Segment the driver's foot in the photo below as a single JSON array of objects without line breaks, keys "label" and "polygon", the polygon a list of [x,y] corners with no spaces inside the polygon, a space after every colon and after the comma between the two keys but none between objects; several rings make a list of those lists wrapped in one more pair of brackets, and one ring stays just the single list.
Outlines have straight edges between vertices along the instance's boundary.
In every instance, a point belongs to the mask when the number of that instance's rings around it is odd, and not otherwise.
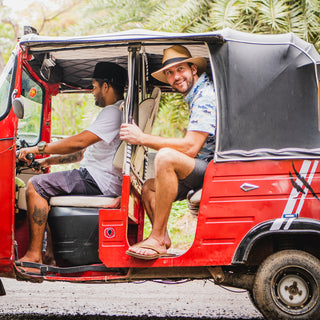
[{"label": "driver's foot", "polygon": [[45,254],[43,258],[43,264],[51,266],[56,266],[56,262],[54,256],[49,254]]},{"label": "driver's foot", "polygon": [[36,254],[31,253],[27,252],[24,256],[17,261],[16,260],[16,264],[18,267],[19,271],[26,273],[35,273],[40,274],[40,270],[36,268],[23,267],[23,262],[28,262],[42,264],[42,259],[41,255],[40,257]]}]

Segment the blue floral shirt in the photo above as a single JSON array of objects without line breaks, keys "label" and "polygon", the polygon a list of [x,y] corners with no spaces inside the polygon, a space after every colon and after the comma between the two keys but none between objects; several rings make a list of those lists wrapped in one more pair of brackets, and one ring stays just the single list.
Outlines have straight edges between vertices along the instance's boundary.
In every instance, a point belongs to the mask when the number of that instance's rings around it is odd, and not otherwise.
[{"label": "blue floral shirt", "polygon": [[216,123],[216,96],[214,87],[207,74],[203,73],[198,80],[191,90],[187,95],[185,99],[189,106],[189,122],[188,126],[187,131],[196,131],[205,132],[209,133],[208,137],[200,150],[197,156],[197,158],[209,161],[213,158],[215,147]]}]

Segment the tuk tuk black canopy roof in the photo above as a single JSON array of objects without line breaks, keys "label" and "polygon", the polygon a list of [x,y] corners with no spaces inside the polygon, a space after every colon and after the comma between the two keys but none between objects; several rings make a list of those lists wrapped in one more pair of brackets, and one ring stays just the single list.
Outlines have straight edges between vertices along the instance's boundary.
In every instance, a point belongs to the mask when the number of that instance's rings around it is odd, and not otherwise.
[{"label": "tuk tuk black canopy roof", "polygon": [[[142,44],[148,57],[150,73],[160,67],[163,49],[174,43],[189,45],[201,44],[205,51],[204,56],[210,61],[208,72],[212,75],[215,85],[218,103],[217,130],[215,161],[245,160],[279,158],[312,158],[320,156],[320,143],[318,93],[320,57],[313,45],[302,40],[292,33],[277,35],[265,35],[249,34],[228,29],[220,31],[196,34],[155,32],[144,30],[135,30],[96,36],[61,38],[28,36],[21,39],[20,45],[28,48],[29,52],[36,56],[54,52],[58,62],[66,71],[64,81],[71,83],[87,76],[92,72],[94,65],[99,59],[99,55],[95,57],[91,49],[100,50],[100,59],[109,59],[127,67],[126,55],[128,46],[135,43]],[[77,58],[81,68],[75,73],[76,64],[70,60],[71,55]],[[150,83],[158,84],[150,77]]]},{"label": "tuk tuk black canopy roof", "polygon": [[258,35],[248,34],[227,30],[223,36],[225,43],[219,47],[209,46],[215,73],[215,83],[219,101],[218,116],[218,127],[216,153],[215,157],[217,161],[255,159],[320,157],[319,111],[318,102],[318,83],[320,56],[312,45],[300,39],[293,34],[273,35]]}]

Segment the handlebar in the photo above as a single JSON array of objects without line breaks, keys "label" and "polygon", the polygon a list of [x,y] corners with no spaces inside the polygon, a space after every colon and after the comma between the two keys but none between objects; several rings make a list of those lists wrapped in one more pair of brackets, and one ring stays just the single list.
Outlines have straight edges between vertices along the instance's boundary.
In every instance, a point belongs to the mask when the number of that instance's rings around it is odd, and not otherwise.
[{"label": "handlebar", "polygon": [[28,153],[30,154],[27,154],[26,158],[29,160],[31,160],[33,162],[35,158],[35,155],[32,153]]},{"label": "handlebar", "polygon": [[40,163],[37,161],[35,161],[35,155],[32,153],[27,154],[26,158],[32,162],[28,166],[26,162],[19,159],[18,159],[19,153],[19,151],[17,151],[16,156],[18,160],[17,162],[16,165],[18,174],[19,173],[24,169],[22,169],[23,167],[30,168],[34,169],[38,171],[40,170],[44,173],[45,169],[41,167]]}]

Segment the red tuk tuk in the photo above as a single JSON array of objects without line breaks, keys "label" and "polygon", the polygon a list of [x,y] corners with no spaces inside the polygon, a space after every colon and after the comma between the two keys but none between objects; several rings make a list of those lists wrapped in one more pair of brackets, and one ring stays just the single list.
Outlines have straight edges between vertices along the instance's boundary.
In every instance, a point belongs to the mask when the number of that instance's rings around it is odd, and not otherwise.
[{"label": "red tuk tuk", "polygon": [[[213,279],[215,283],[246,289],[252,301],[267,319],[319,319],[320,309],[320,191],[319,70],[320,56],[312,45],[291,34],[273,35],[254,35],[226,29],[215,32],[192,34],[155,32],[138,30],[84,37],[44,37],[28,31],[19,41],[0,79],[0,199],[1,203],[0,244],[0,275],[28,281],[127,282],[142,279]],[[215,157],[208,165],[202,189],[196,190],[189,200],[198,213],[197,227],[194,242],[188,250],[173,257],[165,257],[150,261],[136,259],[125,254],[129,245],[143,240],[144,209],[141,203],[141,188],[148,174],[148,150],[141,146],[120,145],[114,164],[123,169],[123,182],[120,208],[109,208],[114,199],[102,197],[84,197],[68,196],[52,198],[49,220],[57,266],[25,264],[41,270],[40,275],[21,273],[14,263],[24,254],[28,240],[24,184],[35,172],[24,163],[16,163],[16,151],[22,146],[33,146],[42,141],[50,142],[51,136],[51,97],[65,93],[90,93],[90,77],[97,61],[110,61],[118,63],[127,69],[129,80],[123,112],[126,121],[133,119],[144,131],[151,132],[158,108],[161,92],[172,92],[170,87],[153,79],[149,74],[160,68],[163,49],[174,44],[185,45],[193,55],[202,56],[208,60],[208,74],[213,79],[217,95],[217,129]],[[1,295],[6,293],[1,282]]]}]

